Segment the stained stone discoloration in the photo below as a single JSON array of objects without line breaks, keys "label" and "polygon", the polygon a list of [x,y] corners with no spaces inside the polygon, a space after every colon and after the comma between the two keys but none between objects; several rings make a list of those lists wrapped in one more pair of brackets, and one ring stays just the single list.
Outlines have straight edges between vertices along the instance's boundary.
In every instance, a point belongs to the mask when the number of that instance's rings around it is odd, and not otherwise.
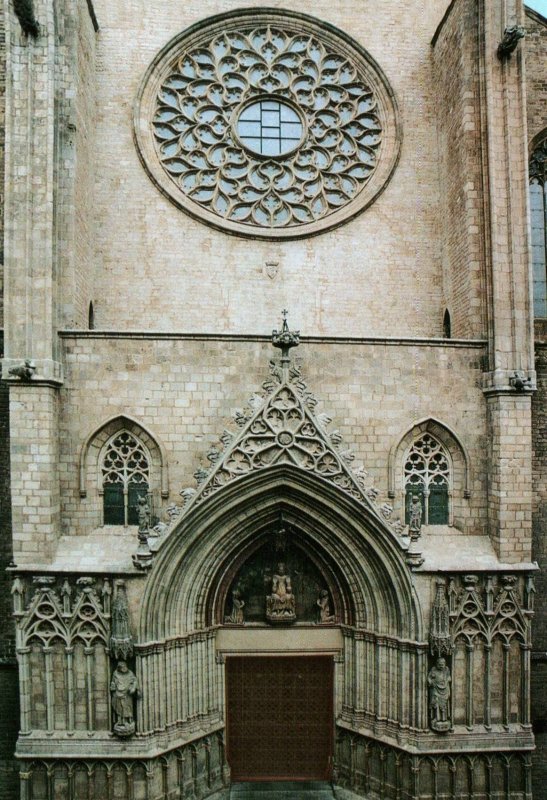
[{"label": "stained stone discoloration", "polygon": [[[12,3],[2,13],[7,70],[0,70],[0,169],[4,175],[6,374],[30,361],[37,370],[9,377],[9,462],[5,403],[0,459],[11,480],[11,519],[2,489],[3,564],[12,558],[8,529],[13,521],[13,566],[3,595],[13,601],[14,625],[3,629],[0,658],[13,661],[13,630],[19,668],[21,797],[133,798],[227,798],[230,788],[230,731],[225,718],[225,663],[248,654],[308,658],[319,653],[333,664],[335,737],[328,771],[340,796],[419,797],[531,799],[532,780],[543,786],[545,582],[532,560],[545,567],[545,326],[538,322],[536,374],[530,318],[526,185],[527,149],[546,127],[545,20],[515,4],[466,0],[396,3],[340,4],[305,0],[297,12],[314,16],[314,40],[289,69],[293,102],[310,103],[303,118],[351,163],[353,142],[327,123],[320,92],[306,94],[328,67],[321,55],[321,38],[351,36],[382,69],[400,117],[372,148],[401,153],[390,181],[362,215],[320,236],[274,243],[230,236],[180,212],[151,182],[135,150],[133,105],[145,72],[163,46],[191,24],[200,36],[204,18],[231,10],[218,1],[96,0],[99,34],[87,0],[34,1],[39,37],[25,36]],[[125,431],[137,440],[149,467],[138,525],[104,525],[104,469],[109,440]],[[447,490],[442,522],[434,525],[425,484],[421,511],[405,516],[406,479],[425,477],[411,459],[435,441],[444,460],[434,462]],[[200,111],[210,116],[233,62],[219,58],[213,69],[192,49]],[[527,35],[506,59],[496,57],[503,31],[524,25]],[[345,77],[334,105],[356,126],[350,83]],[[290,531],[292,552],[274,537],[266,571],[256,566],[269,534]],[[238,67],[252,70],[257,49],[270,59],[267,37],[237,57]],[[287,207],[296,208],[300,186],[276,184],[268,208],[287,192]],[[281,344],[298,327],[299,349],[271,350],[270,330]],[[6,748],[0,750],[0,795],[12,781]],[[119,462],[112,470],[130,495],[132,467]],[[212,153],[214,130],[200,127],[198,139]],[[307,211],[325,187],[308,185]],[[342,181],[340,170],[323,178],[331,188]],[[267,624],[267,597],[280,620]],[[280,323],[281,308],[290,309],[290,326]],[[214,178],[200,167],[200,187]],[[283,64],[267,73],[281,80]],[[253,592],[236,586],[243,575]]]}]

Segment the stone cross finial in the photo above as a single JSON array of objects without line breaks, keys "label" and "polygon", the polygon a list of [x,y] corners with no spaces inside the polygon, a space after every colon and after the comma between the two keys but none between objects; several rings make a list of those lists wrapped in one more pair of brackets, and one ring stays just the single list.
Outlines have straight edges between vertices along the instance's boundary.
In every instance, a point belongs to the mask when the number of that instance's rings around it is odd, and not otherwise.
[{"label": "stone cross finial", "polygon": [[288,371],[290,363],[290,349],[299,345],[300,341],[300,331],[290,331],[287,320],[288,312],[285,308],[282,312],[283,320],[282,331],[272,330],[272,343],[274,347],[281,349],[281,364],[284,382],[288,379]]}]

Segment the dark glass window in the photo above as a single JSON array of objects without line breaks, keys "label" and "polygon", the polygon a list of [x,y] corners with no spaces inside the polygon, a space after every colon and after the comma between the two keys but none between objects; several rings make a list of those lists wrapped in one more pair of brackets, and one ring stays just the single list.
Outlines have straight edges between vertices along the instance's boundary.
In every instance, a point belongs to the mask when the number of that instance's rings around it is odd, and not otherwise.
[{"label": "dark glass window", "polygon": [[405,478],[405,523],[409,523],[410,504],[413,495],[418,494],[421,499],[423,511],[423,524],[437,525],[449,523],[449,488],[451,477],[451,470],[449,457],[443,446],[430,433],[426,433],[414,442],[407,455],[404,468]]},{"label": "dark glass window", "polygon": [[142,444],[129,432],[123,431],[112,438],[107,447],[102,464],[104,524],[121,525],[138,525],[137,503],[140,495],[149,495],[149,460]]},{"label": "dark glass window", "polygon": [[104,505],[104,524],[125,525],[124,498],[123,484],[106,484],[104,487],[104,493],[103,497]]},{"label": "dark glass window", "polygon": [[533,290],[534,316],[547,318],[547,133],[533,150],[529,166],[530,184],[529,188],[530,202],[531,236],[532,262],[533,266]]}]

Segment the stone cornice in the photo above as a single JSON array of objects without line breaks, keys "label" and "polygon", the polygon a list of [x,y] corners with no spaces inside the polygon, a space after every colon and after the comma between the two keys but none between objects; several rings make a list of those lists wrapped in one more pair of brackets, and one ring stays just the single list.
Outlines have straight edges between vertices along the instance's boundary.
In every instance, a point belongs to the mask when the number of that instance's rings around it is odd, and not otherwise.
[{"label": "stone cornice", "polygon": [[[261,334],[202,333],[198,332],[110,330],[79,330],[65,329],[58,332],[60,339],[112,339],[165,340],[257,342],[271,343],[271,335]],[[319,344],[365,345],[410,346],[428,346],[446,348],[473,349],[484,349],[487,345],[487,339],[449,339],[430,337],[378,337],[336,336],[332,335],[318,336],[300,336],[301,343]]]}]

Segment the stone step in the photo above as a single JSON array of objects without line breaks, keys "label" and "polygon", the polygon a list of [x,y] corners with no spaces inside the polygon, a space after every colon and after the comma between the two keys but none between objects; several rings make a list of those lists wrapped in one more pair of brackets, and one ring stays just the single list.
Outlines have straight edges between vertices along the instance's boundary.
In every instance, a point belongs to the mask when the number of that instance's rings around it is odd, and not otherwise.
[{"label": "stone step", "polygon": [[231,784],[230,800],[297,800],[333,800],[334,796],[330,783],[317,781],[311,782],[285,782],[252,782]]}]

